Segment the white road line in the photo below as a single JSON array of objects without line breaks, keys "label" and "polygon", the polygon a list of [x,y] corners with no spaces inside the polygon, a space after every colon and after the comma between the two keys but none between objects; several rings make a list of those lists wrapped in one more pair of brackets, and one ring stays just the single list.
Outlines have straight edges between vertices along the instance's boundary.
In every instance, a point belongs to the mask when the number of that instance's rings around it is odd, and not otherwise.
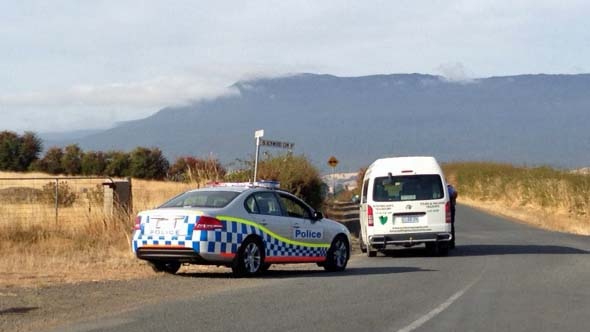
[{"label": "white road line", "polygon": [[480,280],[485,270],[485,267],[477,278],[465,287],[453,295],[444,302],[431,311],[416,320],[410,324],[403,328],[398,330],[397,332],[409,332],[414,330],[420,327],[427,322],[442,312],[452,304],[471,288],[474,284]]}]

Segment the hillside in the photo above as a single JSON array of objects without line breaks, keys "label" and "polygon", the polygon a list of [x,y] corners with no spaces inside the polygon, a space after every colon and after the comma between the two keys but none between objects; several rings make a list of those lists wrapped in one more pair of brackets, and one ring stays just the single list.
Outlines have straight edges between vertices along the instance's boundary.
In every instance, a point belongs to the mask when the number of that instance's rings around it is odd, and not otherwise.
[{"label": "hillside", "polygon": [[530,75],[484,78],[466,82],[453,82],[437,76],[414,74],[402,74],[359,77],[338,77],[327,75],[302,74],[287,77],[239,81],[233,86],[240,94],[176,107],[168,107],[145,119],[123,123],[114,128],[61,144],[77,142],[85,149],[131,149],[139,145],[160,147],[169,158],[185,155],[205,156],[212,154],[226,163],[254,156],[254,130],[265,129],[265,138],[295,142],[295,153],[304,153],[326,173],[330,171],[326,164],[328,157],[334,154],[341,161],[336,171],[354,171],[379,157],[390,155],[435,155],[441,161],[485,160],[534,165],[545,164],[561,167],[581,167],[590,165],[590,135],[587,129],[590,125],[590,75]]}]

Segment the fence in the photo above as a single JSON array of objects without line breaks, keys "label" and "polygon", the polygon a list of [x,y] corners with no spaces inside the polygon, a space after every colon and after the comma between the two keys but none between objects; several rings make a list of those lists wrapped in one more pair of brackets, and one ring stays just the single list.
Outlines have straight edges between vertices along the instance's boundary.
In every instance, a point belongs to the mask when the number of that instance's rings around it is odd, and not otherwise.
[{"label": "fence", "polygon": [[346,226],[352,234],[358,237],[360,228],[359,219],[359,206],[357,203],[347,202],[333,201],[327,203],[324,210],[326,214],[329,218],[340,222]]},{"label": "fence", "polygon": [[17,222],[22,223],[47,222],[53,221],[57,224],[75,219],[80,220],[86,220],[91,216],[100,215],[110,217],[117,213],[130,213],[132,208],[131,185],[131,179],[121,180],[114,179],[107,177],[40,177],[18,178],[0,178],[0,225]]}]

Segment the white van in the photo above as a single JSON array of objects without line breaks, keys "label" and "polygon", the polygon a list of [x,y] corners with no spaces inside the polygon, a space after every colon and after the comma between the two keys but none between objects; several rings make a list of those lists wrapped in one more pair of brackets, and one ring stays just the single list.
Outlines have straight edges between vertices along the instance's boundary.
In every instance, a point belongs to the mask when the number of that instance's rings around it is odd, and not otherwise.
[{"label": "white van", "polygon": [[409,247],[424,243],[431,252],[438,255],[447,255],[452,238],[451,227],[451,205],[444,175],[435,158],[431,157],[396,157],[379,159],[372,163],[366,171],[363,181],[360,206],[360,243],[362,251],[367,253],[368,257],[374,257],[378,252],[397,246]]}]

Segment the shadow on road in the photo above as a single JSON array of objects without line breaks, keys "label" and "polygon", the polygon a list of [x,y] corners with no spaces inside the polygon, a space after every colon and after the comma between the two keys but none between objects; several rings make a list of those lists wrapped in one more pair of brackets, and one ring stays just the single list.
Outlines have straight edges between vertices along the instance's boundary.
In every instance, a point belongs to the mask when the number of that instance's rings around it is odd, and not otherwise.
[{"label": "shadow on road", "polygon": [[475,245],[462,245],[457,247],[451,254],[453,256],[479,256],[502,255],[515,255],[538,254],[589,254],[590,252],[575,248],[561,246],[547,245]]},{"label": "shadow on road", "polygon": [[[590,252],[575,248],[561,246],[547,245],[503,245],[473,244],[471,245],[459,245],[453,250],[449,250],[449,256],[455,256],[459,257],[466,256],[482,256],[505,255],[547,254],[589,254]],[[404,248],[388,250],[384,253],[386,257],[401,258],[432,257],[432,254],[422,247]]]},{"label": "shadow on road", "polygon": [[37,310],[40,308],[38,307],[11,307],[13,308],[3,309],[5,310],[0,310],[0,315],[5,315],[9,314],[18,315],[25,314],[31,311]]},{"label": "shadow on road", "polygon": [[[290,269],[280,265],[276,265],[266,272],[256,278],[269,279],[296,278],[301,277],[326,277],[343,276],[376,275],[381,275],[401,273],[422,272],[432,272],[436,270],[425,269],[414,267],[351,267],[342,272],[327,272],[320,268],[313,270]],[[192,278],[231,279],[229,278],[234,278],[229,269],[227,273],[210,272],[192,272],[178,273],[177,276]]]}]

